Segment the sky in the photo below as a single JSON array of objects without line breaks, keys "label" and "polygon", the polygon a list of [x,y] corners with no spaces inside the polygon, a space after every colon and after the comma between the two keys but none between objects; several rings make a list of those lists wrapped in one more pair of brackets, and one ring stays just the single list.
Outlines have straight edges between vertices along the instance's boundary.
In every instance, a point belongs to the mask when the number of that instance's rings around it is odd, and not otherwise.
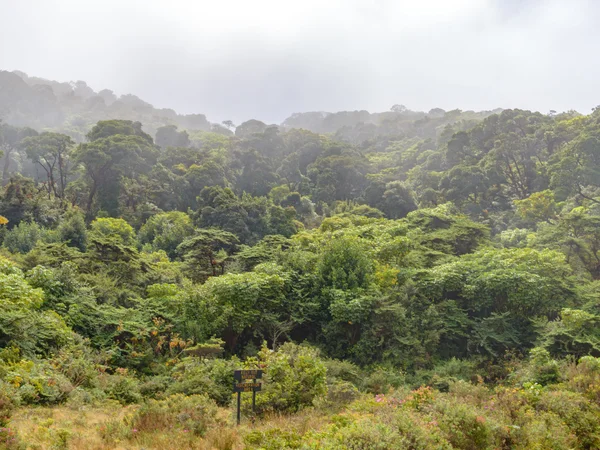
[{"label": "sky", "polygon": [[294,112],[356,110],[385,111],[395,104],[403,104],[414,111],[435,108],[473,110],[516,107],[544,112],[575,109],[585,114],[600,103],[600,57],[600,0],[179,0],[0,0],[0,70],[21,70],[30,75],[61,81],[84,80],[95,90],[112,89],[117,95],[131,93],[158,107],[172,108],[181,113],[203,113],[213,122],[230,119],[236,123],[253,118],[277,124]]}]

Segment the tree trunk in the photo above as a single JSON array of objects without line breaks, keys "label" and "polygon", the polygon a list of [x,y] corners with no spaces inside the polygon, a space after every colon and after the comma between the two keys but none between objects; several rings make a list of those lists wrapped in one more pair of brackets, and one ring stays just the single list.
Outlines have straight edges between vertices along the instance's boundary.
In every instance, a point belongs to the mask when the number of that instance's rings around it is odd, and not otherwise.
[{"label": "tree trunk", "polygon": [[2,184],[3,186],[7,184],[8,182],[9,175],[10,157],[13,150],[13,148],[11,147],[6,147],[5,160],[2,177]]}]

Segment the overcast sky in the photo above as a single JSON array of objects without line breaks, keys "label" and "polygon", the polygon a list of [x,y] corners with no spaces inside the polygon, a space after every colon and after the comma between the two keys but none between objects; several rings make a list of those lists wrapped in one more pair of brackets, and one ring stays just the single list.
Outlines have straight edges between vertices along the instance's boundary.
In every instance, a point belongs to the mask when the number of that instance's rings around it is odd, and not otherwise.
[{"label": "overcast sky", "polygon": [[96,90],[110,88],[118,94],[133,93],[157,107],[169,107],[183,113],[204,113],[212,121],[257,119],[278,123],[293,112],[355,110],[384,111],[397,102],[419,111],[434,108],[486,109],[518,107],[542,111],[575,109],[586,114],[600,102],[600,0],[138,0],[0,0],[0,69],[15,70],[60,81],[83,80]]}]

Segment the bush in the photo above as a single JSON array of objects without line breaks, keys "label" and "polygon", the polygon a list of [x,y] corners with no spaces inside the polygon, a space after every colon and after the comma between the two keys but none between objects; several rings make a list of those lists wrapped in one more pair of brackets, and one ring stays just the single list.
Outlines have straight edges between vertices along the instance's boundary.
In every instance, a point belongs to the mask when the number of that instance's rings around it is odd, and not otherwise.
[{"label": "bush", "polygon": [[577,448],[577,439],[564,422],[555,414],[547,412],[535,412],[529,409],[525,409],[519,413],[516,419],[518,425],[513,425],[508,442],[511,444],[511,448],[518,450],[541,449],[564,450],[571,450]]},{"label": "bush", "polygon": [[596,358],[591,356],[585,356],[580,359],[577,365],[572,364],[567,367],[565,385],[571,390],[583,393],[589,399],[593,401],[597,404],[600,404],[600,358]]},{"label": "bush", "polygon": [[108,398],[116,400],[123,404],[139,403],[142,399],[142,397],[140,393],[139,382],[136,378],[121,374],[116,374],[114,375],[106,375],[101,378],[101,386],[107,394]]},{"label": "bush", "polygon": [[364,373],[358,366],[348,361],[333,359],[327,359],[323,361],[327,371],[327,376],[328,382],[332,383],[338,380],[346,381],[358,386],[364,378]]},{"label": "bush", "polygon": [[230,360],[214,359],[185,358],[181,363],[176,366],[173,375],[176,381],[170,386],[167,392],[169,394],[181,393],[186,395],[199,394],[206,394],[220,405],[225,406],[231,402],[232,394],[233,371],[239,367],[239,361],[235,358]]},{"label": "bush", "polygon": [[402,409],[394,416],[394,425],[403,438],[406,443],[406,448],[413,450],[427,450],[431,449],[444,450],[451,450],[452,446],[442,433],[438,426],[433,420],[419,416],[413,412]]},{"label": "bush", "polygon": [[25,447],[20,443],[18,435],[14,429],[4,427],[0,427],[0,448],[4,450],[21,450]]},{"label": "bush", "polygon": [[57,233],[42,227],[35,222],[24,222],[24,221],[5,233],[3,244],[7,249],[13,253],[20,253],[24,254],[30,252],[35,246],[38,241],[42,240],[46,242],[57,242],[59,237],[58,237]]},{"label": "bush", "polygon": [[77,335],[75,335],[74,343],[59,350],[57,354],[52,357],[51,362],[54,367],[65,376],[67,377],[74,387],[92,388],[97,387],[98,383],[99,366],[97,362],[98,355],[89,347],[87,342]]},{"label": "bush", "polygon": [[264,369],[262,392],[257,396],[256,403],[257,411],[261,412],[268,411],[297,411],[303,407],[311,405],[317,397],[326,395],[327,391],[326,376],[326,366],[319,357],[318,351],[310,347],[297,345],[292,343],[285,343],[276,352],[263,347],[256,358],[249,358],[247,365],[251,368],[260,368]]},{"label": "bush", "polygon": [[256,430],[249,433],[244,437],[246,448],[258,448],[266,450],[295,449],[298,449],[302,447],[303,436],[296,432],[292,431],[282,430],[279,428],[270,428],[270,429],[263,431]]},{"label": "bush", "polygon": [[190,431],[202,437],[208,429],[218,423],[217,413],[218,409],[216,403],[205,395],[197,395],[185,396],[181,394],[175,394],[163,400],[149,400],[140,407],[131,420],[131,427],[139,431],[169,430],[174,427]]},{"label": "bush", "polygon": [[600,406],[593,404],[579,393],[564,391],[545,391],[541,393],[536,406],[538,411],[548,411],[557,415],[569,428],[577,436],[581,448],[600,448]]},{"label": "bush", "polygon": [[338,380],[331,384],[328,385],[327,400],[334,406],[342,406],[346,404],[350,403],[358,398],[359,392],[356,386],[350,382]]},{"label": "bush", "polygon": [[373,394],[388,393],[393,388],[397,388],[405,384],[405,378],[402,372],[398,369],[379,367],[370,372],[362,381],[361,386],[365,391]]},{"label": "bush", "polygon": [[530,351],[532,375],[533,377],[532,381],[540,384],[543,386],[558,382],[560,378],[560,370],[557,361],[552,359],[549,352],[545,348],[536,347]]},{"label": "bush", "polygon": [[451,384],[459,380],[469,381],[475,379],[477,374],[476,369],[476,365],[475,361],[463,360],[452,358],[437,365],[434,369],[419,371],[414,375],[410,381],[415,386],[426,384],[442,392],[448,392],[450,388]]},{"label": "bush", "polygon": [[157,399],[161,399],[165,397],[165,394],[170,385],[173,383],[173,378],[166,376],[155,376],[145,380],[139,387],[141,395],[145,398]]},{"label": "bush", "polygon": [[16,389],[16,394],[23,404],[54,404],[59,403],[66,399],[69,393],[73,390],[73,386],[65,376],[60,373],[46,361],[40,361],[36,362],[29,360],[22,360],[16,363],[4,363],[1,368],[4,373],[3,380],[8,383]]},{"label": "bush", "polygon": [[485,417],[483,413],[476,410],[473,406],[460,402],[459,399],[445,398],[436,400],[433,406],[437,423],[452,446],[459,449],[471,449],[498,448],[500,444],[499,436],[494,436],[490,423],[490,419]]},{"label": "bush", "polygon": [[85,405],[90,405],[95,403],[97,401],[106,399],[106,393],[98,389],[87,390],[80,387],[78,387],[71,391],[66,401],[66,405],[70,408],[74,409],[78,409]]},{"label": "bush", "polygon": [[0,427],[6,427],[8,423],[14,409],[18,406],[19,398],[18,394],[15,388],[11,385],[3,381],[0,381]]},{"label": "bush", "polygon": [[388,425],[376,420],[369,418],[365,418],[360,420],[347,423],[338,423],[330,427],[325,431],[315,436],[314,441],[318,446],[317,448],[329,448],[387,450],[402,450],[411,448],[404,437],[399,434],[397,430]]}]

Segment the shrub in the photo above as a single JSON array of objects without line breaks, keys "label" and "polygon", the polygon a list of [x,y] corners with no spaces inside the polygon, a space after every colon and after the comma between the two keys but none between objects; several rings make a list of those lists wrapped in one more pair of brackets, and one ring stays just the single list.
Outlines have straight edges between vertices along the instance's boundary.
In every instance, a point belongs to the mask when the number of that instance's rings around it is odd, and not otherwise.
[{"label": "shrub", "polygon": [[398,432],[390,426],[374,419],[369,418],[366,418],[355,421],[351,421],[345,424],[339,422],[313,438],[313,442],[317,445],[315,448],[330,448],[386,450],[402,450],[411,448],[406,439],[401,436]]},{"label": "shrub", "polygon": [[563,450],[569,450],[577,448],[577,440],[575,436],[556,414],[545,412],[536,412],[525,407],[516,418],[518,425],[513,425],[510,438],[508,442],[516,450],[542,449]]},{"label": "shrub", "polygon": [[476,377],[476,365],[475,361],[463,360],[452,358],[437,365],[431,370],[418,371],[411,381],[413,385],[420,385],[425,384],[431,386],[436,389],[443,392],[448,392],[451,384],[459,380],[469,381]]},{"label": "shrub", "polygon": [[107,394],[108,398],[116,400],[122,404],[139,403],[142,399],[139,387],[139,381],[135,378],[126,375],[118,374],[113,375],[106,375],[101,378],[101,385]]},{"label": "shrub", "polygon": [[295,449],[298,449],[302,447],[303,436],[296,432],[292,431],[282,430],[279,428],[271,428],[265,431],[255,430],[250,432],[243,438],[246,444],[246,448],[258,448],[266,450]]},{"label": "shrub", "polygon": [[401,409],[394,417],[394,425],[406,443],[406,448],[413,450],[427,450],[431,449],[444,450],[449,450],[453,447],[448,440],[443,436],[442,432],[434,421],[425,417],[421,417],[414,412]]},{"label": "shrub", "polygon": [[19,440],[19,438],[15,430],[10,428],[4,427],[0,427],[0,448],[4,450],[22,450],[24,447]]},{"label": "shrub", "polygon": [[600,448],[600,407],[592,403],[579,393],[564,391],[545,391],[541,393],[536,406],[538,411],[548,411],[557,415],[569,428],[577,437],[582,448]]},{"label": "shrub", "polygon": [[35,222],[25,222],[23,221],[15,227],[5,233],[3,244],[7,249],[13,253],[29,253],[40,239],[46,242],[55,242],[59,239],[57,233],[42,227]]},{"label": "shrub", "polygon": [[6,427],[8,423],[12,413],[18,404],[19,400],[18,394],[15,388],[11,385],[5,382],[0,380],[0,427]]},{"label": "shrub", "polygon": [[232,394],[233,371],[239,367],[239,361],[235,358],[230,360],[214,359],[185,358],[181,363],[176,366],[173,375],[176,381],[168,388],[167,393],[170,394],[180,393],[188,395],[197,394],[206,394],[220,405],[225,406],[231,402]]},{"label": "shrub", "polygon": [[588,398],[598,404],[600,404],[600,358],[596,358],[591,356],[585,356],[580,359],[577,365],[572,364],[567,367],[565,386],[574,391],[583,393]]},{"label": "shrub", "polygon": [[85,405],[89,405],[94,403],[99,400],[103,400],[106,398],[106,394],[102,391],[98,389],[87,390],[80,387],[78,387],[71,391],[66,401],[67,406],[73,409],[78,409]]},{"label": "shrub", "polygon": [[18,396],[23,404],[54,404],[59,403],[66,399],[69,393],[73,390],[73,386],[66,377],[57,371],[46,361],[40,361],[36,362],[29,360],[22,360],[16,363],[12,363],[4,364],[5,373],[3,377],[4,381],[14,387]]},{"label": "shrub", "polygon": [[328,384],[327,400],[334,406],[342,406],[351,402],[357,399],[359,395],[359,392],[355,385],[347,381],[338,380],[332,384]]},{"label": "shrub", "polygon": [[472,449],[495,448],[499,447],[499,436],[494,436],[489,418],[486,418],[482,412],[476,410],[473,406],[460,402],[460,400],[445,397],[437,400],[433,405],[433,409],[437,423],[452,446],[459,449]]},{"label": "shrub", "polygon": [[57,354],[52,357],[51,362],[54,367],[65,376],[67,377],[74,387],[79,387],[92,388],[98,385],[98,379],[99,368],[97,363],[98,355],[87,345],[89,344],[77,335],[75,335],[74,343],[59,350]]},{"label": "shrub", "polygon": [[175,427],[190,431],[199,436],[204,435],[208,428],[217,424],[219,421],[217,417],[217,407],[216,403],[205,395],[197,395],[185,396],[181,394],[175,394],[163,400],[150,400],[143,404],[135,414],[131,420],[131,427],[140,431],[149,431],[169,429]]},{"label": "shrub", "polygon": [[141,395],[146,398],[161,399],[165,397],[165,394],[170,385],[173,383],[173,378],[166,376],[155,376],[145,380],[139,387]]},{"label": "shrub", "polygon": [[544,386],[545,385],[558,382],[560,378],[560,370],[557,361],[552,359],[549,352],[545,348],[535,347],[530,352],[533,381],[538,383]]},{"label": "shrub", "polygon": [[326,373],[326,368],[323,362],[319,357],[318,351],[310,347],[297,345],[292,343],[285,343],[276,352],[263,347],[256,358],[250,358],[247,362],[248,367],[264,369],[263,384],[262,392],[257,396],[256,407],[259,412],[270,411],[296,411],[303,407],[311,405],[316,398],[327,394]]},{"label": "shrub", "polygon": [[346,381],[358,386],[361,382],[363,380],[364,374],[358,366],[348,361],[333,359],[327,359],[323,361],[327,371],[327,378],[329,383],[339,380]]},{"label": "shrub", "polygon": [[397,369],[378,367],[370,372],[367,376],[363,378],[361,387],[366,391],[374,394],[387,393],[393,388],[397,388],[405,384],[405,378],[402,372]]}]

